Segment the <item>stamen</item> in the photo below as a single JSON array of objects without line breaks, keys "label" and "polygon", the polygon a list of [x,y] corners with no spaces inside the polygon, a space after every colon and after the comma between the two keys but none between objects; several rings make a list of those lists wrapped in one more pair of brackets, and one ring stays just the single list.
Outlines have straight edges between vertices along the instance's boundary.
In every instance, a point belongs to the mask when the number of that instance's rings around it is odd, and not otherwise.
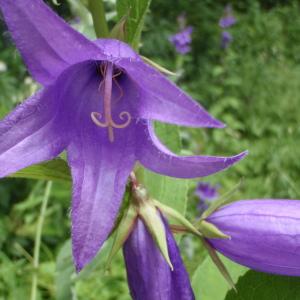
[{"label": "stamen", "polygon": [[121,99],[124,95],[123,91],[121,87],[115,78],[120,75],[121,75],[121,71],[113,75],[113,65],[110,61],[106,63],[101,65],[100,68],[101,75],[103,76],[103,80],[100,83],[98,89],[100,93],[104,84],[104,95],[103,99],[104,113],[104,121],[99,121],[103,117],[101,113],[97,112],[92,112],[91,117],[92,121],[98,126],[104,128],[108,128],[108,136],[110,142],[114,142],[114,133],[113,129],[122,129],[127,127],[130,123],[132,118],[129,112],[125,111],[121,112],[119,115],[120,120],[127,120],[122,124],[116,124],[112,118],[111,109],[112,87],[113,81],[120,90],[120,95],[117,100]]}]

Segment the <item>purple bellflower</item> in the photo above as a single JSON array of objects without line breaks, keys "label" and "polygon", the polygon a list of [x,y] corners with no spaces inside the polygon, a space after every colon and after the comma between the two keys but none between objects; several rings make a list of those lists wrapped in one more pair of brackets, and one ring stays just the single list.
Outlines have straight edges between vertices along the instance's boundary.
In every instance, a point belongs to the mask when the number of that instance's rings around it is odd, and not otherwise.
[{"label": "purple bellflower", "polygon": [[200,182],[197,186],[195,190],[195,195],[199,198],[199,202],[198,203],[197,208],[200,213],[204,212],[208,207],[210,203],[217,199],[219,197],[219,193],[218,192],[219,187],[218,185],[214,186],[211,184],[207,182]]},{"label": "purple bellflower", "polygon": [[169,37],[169,41],[174,45],[176,50],[178,53],[183,55],[188,53],[191,51],[191,47],[190,45],[192,41],[192,39],[191,35],[193,31],[193,27],[189,26],[188,26],[176,34]]},{"label": "purple bellflower", "polygon": [[188,274],[185,268],[180,255],[178,247],[166,221],[164,220],[168,249],[171,262],[173,266],[174,270],[172,270],[160,252],[142,220],[138,219],[133,230],[124,245],[123,249],[126,265],[128,281],[132,298],[135,300],[156,300],[160,299],[169,300],[190,300],[195,299],[190,283]]},{"label": "purple bellflower", "polygon": [[144,63],[140,57],[127,45],[117,40],[105,39],[90,41],[73,29],[53,12],[42,0],[0,0],[0,8],[14,40],[32,76],[43,86],[40,91],[28,99],[0,122],[0,178],[33,164],[52,159],[66,150],[73,180],[72,223],[72,244],[76,268],[79,272],[96,254],[114,226],[128,177],[137,161],[150,170],[164,175],[185,178],[206,176],[229,167],[244,157],[245,153],[230,157],[197,156],[179,157],[169,151],[156,137],[151,121],[156,120],[163,122],[195,127],[223,127],[223,124],[212,117],[199,105],[156,70]]},{"label": "purple bellflower", "polygon": [[195,192],[196,195],[201,199],[205,201],[213,201],[217,199],[219,195],[218,191],[219,187],[218,185],[215,186],[207,182],[200,182],[197,186]]},{"label": "purple bellflower", "polygon": [[233,41],[233,37],[232,37],[231,33],[230,33],[227,31],[223,31],[221,37],[221,47],[224,49],[228,48],[228,47],[231,43]]},{"label": "purple bellflower", "polygon": [[[228,4],[225,8],[223,17],[219,20],[219,25],[222,29],[226,29],[231,27],[232,26],[236,23],[236,20],[232,13],[232,9],[231,5]],[[230,44],[233,40],[231,33],[225,30],[223,30],[221,36],[221,47],[224,49],[226,49]]]},{"label": "purple bellflower", "polygon": [[232,260],[238,263],[259,271],[270,273],[292,276],[300,276],[300,200],[282,200],[268,199],[266,200],[245,200],[232,203],[221,208],[210,215],[206,220],[215,225],[224,233],[230,236],[230,239],[209,239],[210,244],[218,251]]},{"label": "purple bellflower", "polygon": [[230,4],[229,4],[225,7],[223,16],[219,21],[219,26],[224,29],[232,26],[236,23],[236,19],[233,15],[232,10],[232,8]]}]

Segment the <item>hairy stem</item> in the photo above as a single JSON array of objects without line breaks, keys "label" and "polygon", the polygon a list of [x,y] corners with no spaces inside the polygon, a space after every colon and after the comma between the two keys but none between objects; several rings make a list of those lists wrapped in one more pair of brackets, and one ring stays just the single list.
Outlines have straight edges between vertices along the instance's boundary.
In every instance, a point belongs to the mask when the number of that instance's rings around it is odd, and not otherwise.
[{"label": "hairy stem", "polygon": [[43,198],[39,217],[37,227],[35,239],[34,251],[33,262],[33,266],[34,270],[32,278],[31,295],[30,300],[36,300],[37,298],[38,275],[39,260],[40,254],[40,250],[42,231],[45,217],[49,198],[52,186],[52,182],[50,180],[46,185],[45,192]]},{"label": "hairy stem", "polygon": [[104,5],[103,0],[88,0],[88,8],[92,15],[94,27],[96,34],[97,38],[105,38],[109,36],[109,30],[108,25],[106,19]]}]

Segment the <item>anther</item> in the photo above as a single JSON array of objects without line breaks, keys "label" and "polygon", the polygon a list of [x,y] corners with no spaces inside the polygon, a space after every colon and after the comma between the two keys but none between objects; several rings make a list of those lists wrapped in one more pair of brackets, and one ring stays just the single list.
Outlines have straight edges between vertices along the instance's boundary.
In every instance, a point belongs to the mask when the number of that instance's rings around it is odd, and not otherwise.
[{"label": "anther", "polygon": [[[124,124],[116,124],[112,118],[111,106],[112,90],[113,81],[120,91],[120,95],[118,100],[123,97],[123,91],[121,87],[118,83],[115,78],[120,75],[121,75],[121,71],[113,75],[113,64],[109,62],[106,63],[100,66],[100,71],[103,78],[98,88],[100,93],[104,87],[103,94],[104,92],[103,103],[104,111],[104,115],[98,112],[91,112],[91,119],[97,126],[108,129],[108,136],[110,142],[114,142],[114,133],[113,129],[121,129],[125,128],[130,124],[131,120],[131,116],[129,112],[124,111],[119,114],[120,120],[125,120]],[[100,120],[104,117],[103,121]]]}]

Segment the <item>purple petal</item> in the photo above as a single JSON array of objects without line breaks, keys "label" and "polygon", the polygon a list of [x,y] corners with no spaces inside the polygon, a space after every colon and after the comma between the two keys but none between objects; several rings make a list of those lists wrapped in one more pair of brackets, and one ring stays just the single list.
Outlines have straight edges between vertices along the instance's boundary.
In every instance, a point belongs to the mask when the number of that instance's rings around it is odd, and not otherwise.
[{"label": "purple petal", "polygon": [[232,15],[228,15],[220,19],[219,24],[220,27],[223,28],[228,28],[232,26],[236,23],[236,20],[234,16]]},{"label": "purple petal", "polygon": [[141,60],[140,56],[127,44],[121,41],[114,39],[98,39],[94,41],[94,44],[98,46],[101,50],[107,57],[108,58],[112,60],[116,60],[122,58],[127,58],[137,60]]},{"label": "purple petal", "polygon": [[132,99],[132,106],[134,107],[136,117],[154,120],[181,125],[195,127],[225,127],[222,123],[212,117],[196,102],[187,95],[173,83],[156,70],[142,62],[134,61],[127,59],[122,59],[117,63],[120,67],[125,69],[127,73],[136,84],[139,97]]},{"label": "purple petal", "polygon": [[292,276],[300,276],[300,256],[299,252],[300,246],[300,200],[280,200],[269,199],[265,200],[246,200],[235,202],[224,207],[213,213],[207,220],[217,226],[220,230],[232,238],[228,240],[209,239],[213,247],[229,258],[238,263],[259,271]]},{"label": "purple petal", "polygon": [[90,58],[99,59],[103,58],[101,50],[95,45],[73,29],[53,12],[51,9],[40,0],[0,0],[0,8],[2,11],[6,22],[15,42],[25,61],[29,70],[35,79],[44,85],[51,83],[64,69],[70,65]]},{"label": "purple petal", "polygon": [[233,39],[232,35],[228,32],[227,31],[223,31],[222,33],[221,40],[221,47],[225,49],[226,49],[233,40]]},{"label": "purple petal", "polygon": [[49,160],[57,156],[65,147],[68,142],[68,136],[59,134],[66,129],[66,122],[62,119],[58,118],[58,113],[60,106],[58,102],[55,88],[51,87],[39,92],[27,100],[4,119],[0,123],[0,177],[6,176],[30,165],[38,163],[45,160]]},{"label": "purple petal", "polygon": [[170,152],[158,139],[150,122],[145,124],[139,123],[138,135],[138,139],[141,146],[139,148],[137,152],[137,159],[147,168],[154,172],[173,177],[182,178],[193,178],[207,176],[227,168],[238,162],[247,155],[247,151],[232,157],[197,156],[178,156]]},{"label": "purple petal", "polygon": [[180,255],[179,250],[166,222],[165,225],[167,236],[168,247],[170,258],[174,268],[173,272],[164,259],[146,228],[142,220],[138,219],[136,226],[123,247],[127,271],[128,281],[131,293],[134,300],[153,300],[157,299],[172,300],[190,300],[195,298],[190,284],[188,275],[186,271]]},{"label": "purple petal", "polygon": [[77,271],[79,271],[88,263],[93,259],[113,228],[124,192],[127,179],[134,165],[134,159],[133,150],[128,140],[130,136],[120,139],[112,145],[102,144],[99,135],[85,134],[83,130],[80,134],[81,138],[71,144],[68,148],[68,161],[71,167],[73,180],[72,222],[72,235],[73,253]]},{"label": "purple petal", "polygon": [[[67,103],[66,116],[73,125],[72,141],[67,149],[68,161],[72,171],[73,183],[72,218],[72,233],[73,253],[77,271],[81,270],[95,256],[113,228],[123,195],[128,176],[134,166],[135,158],[135,129],[133,121],[128,127],[115,130],[114,142],[109,141],[107,128],[100,128],[94,124],[91,118],[91,112],[103,112],[103,96],[99,90],[99,85],[102,79],[96,72],[96,66],[89,61],[67,71],[64,77],[60,78],[65,91],[63,97]],[[114,120],[118,122],[118,117],[120,112],[129,110],[126,101],[119,99],[118,105],[114,105],[113,116]],[[115,87],[113,93],[117,93],[116,100],[119,93],[119,88]]]}]

